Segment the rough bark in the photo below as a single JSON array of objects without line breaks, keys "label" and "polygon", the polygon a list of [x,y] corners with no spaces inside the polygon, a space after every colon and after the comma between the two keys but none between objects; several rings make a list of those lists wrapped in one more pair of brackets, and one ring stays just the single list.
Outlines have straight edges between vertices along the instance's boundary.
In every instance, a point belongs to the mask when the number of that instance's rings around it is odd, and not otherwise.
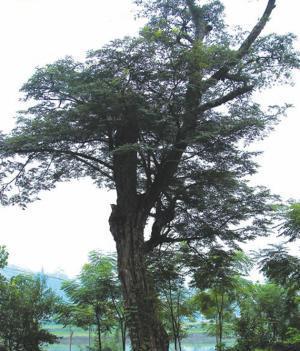
[{"label": "rough bark", "polygon": [[133,351],[167,351],[169,347],[168,337],[163,327],[158,318],[156,308],[156,297],[150,280],[147,273],[144,250],[144,224],[137,213],[129,213],[120,215],[117,206],[113,206],[112,213],[110,217],[110,228],[116,242],[118,257],[118,262],[119,274],[122,286],[128,327]]}]

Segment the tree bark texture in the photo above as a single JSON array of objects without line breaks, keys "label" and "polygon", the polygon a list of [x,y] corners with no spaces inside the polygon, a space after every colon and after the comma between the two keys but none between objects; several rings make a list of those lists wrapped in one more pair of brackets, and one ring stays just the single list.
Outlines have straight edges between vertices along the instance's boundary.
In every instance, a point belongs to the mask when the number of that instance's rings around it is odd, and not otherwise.
[{"label": "tree bark texture", "polygon": [[156,296],[147,273],[144,250],[144,224],[140,221],[136,212],[130,216],[130,214],[119,216],[117,206],[113,206],[112,213],[110,217],[110,228],[116,242],[118,257],[118,266],[125,304],[126,317],[133,351],[167,351],[169,347],[168,337],[162,325],[159,320],[156,309]]}]

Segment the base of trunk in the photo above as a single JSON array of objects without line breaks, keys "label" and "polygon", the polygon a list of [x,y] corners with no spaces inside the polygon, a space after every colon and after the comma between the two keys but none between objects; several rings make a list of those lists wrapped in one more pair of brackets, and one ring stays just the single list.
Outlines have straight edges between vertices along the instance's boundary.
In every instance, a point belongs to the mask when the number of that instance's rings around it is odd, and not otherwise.
[{"label": "base of trunk", "polygon": [[143,225],[138,226],[136,220],[130,220],[123,216],[122,220],[117,220],[115,212],[110,218],[110,228],[116,242],[118,257],[118,264],[119,276],[121,281],[124,300],[125,302],[126,319],[133,351],[168,351],[169,347],[169,342],[168,337],[158,317],[157,310],[157,298],[150,279],[147,273],[144,250]]}]

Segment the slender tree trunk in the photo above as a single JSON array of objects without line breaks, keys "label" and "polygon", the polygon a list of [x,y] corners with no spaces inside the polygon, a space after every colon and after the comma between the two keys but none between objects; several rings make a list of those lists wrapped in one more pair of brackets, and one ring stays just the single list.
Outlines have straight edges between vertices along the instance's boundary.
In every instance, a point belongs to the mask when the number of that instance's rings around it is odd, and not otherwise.
[{"label": "slender tree trunk", "polygon": [[181,329],[180,312],[180,291],[177,290],[177,321],[176,325],[177,329],[178,343],[179,347],[179,351],[182,351],[182,347],[180,331]]},{"label": "slender tree trunk", "polygon": [[222,351],[222,332],[223,334],[222,329],[222,316],[221,312],[219,312],[218,317],[218,325],[219,335],[218,350],[221,351]]},{"label": "slender tree trunk", "polygon": [[119,340],[121,338],[122,351],[125,351],[126,349],[126,326],[125,321],[123,318],[119,320],[119,326],[120,336]]},{"label": "slender tree trunk", "polygon": [[125,325],[121,327],[121,331],[122,345],[122,351],[125,351],[126,349],[126,327]]},{"label": "slender tree trunk", "polygon": [[101,331],[101,326],[100,317],[99,319],[98,315],[96,315],[97,325],[97,329],[98,345],[98,350],[101,351],[102,351],[102,346]]},{"label": "slender tree trunk", "polygon": [[75,333],[71,330],[70,329],[69,343],[69,351],[73,350],[72,349],[72,345],[73,333]]},{"label": "slender tree trunk", "polygon": [[220,328],[219,326],[220,330],[220,348],[222,351],[223,347],[223,323],[224,307],[224,294],[222,294],[221,301],[221,306],[219,318]]},{"label": "slender tree trunk", "polygon": [[178,345],[177,347],[178,341],[176,330],[175,319],[174,313],[173,306],[172,292],[170,278],[168,281],[168,288],[167,301],[169,298],[169,306],[171,317],[172,330],[174,339],[174,345],[175,351],[179,350],[178,349]]},{"label": "slender tree trunk", "polygon": [[88,350],[90,351],[91,349],[91,326],[89,326],[88,329]]},{"label": "slender tree trunk", "polygon": [[124,208],[121,217],[117,206],[112,206],[113,210],[110,219],[110,228],[116,242],[118,257],[118,262],[119,276],[121,281],[125,305],[127,323],[133,351],[167,351],[169,346],[168,338],[166,333],[158,318],[156,308],[156,294],[155,294],[147,272],[144,250],[144,224],[139,218],[137,212],[124,214]]},{"label": "slender tree trunk", "polygon": [[216,314],[215,321],[215,327],[216,331],[215,335],[216,341],[216,350],[219,351],[219,346],[218,348],[219,343],[219,339],[218,326],[218,318]]}]

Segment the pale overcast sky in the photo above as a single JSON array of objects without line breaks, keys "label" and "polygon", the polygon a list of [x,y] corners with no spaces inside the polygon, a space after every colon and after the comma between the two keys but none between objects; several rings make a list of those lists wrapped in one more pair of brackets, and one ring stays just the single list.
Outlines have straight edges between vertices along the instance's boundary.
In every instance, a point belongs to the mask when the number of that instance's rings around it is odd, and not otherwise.
[{"label": "pale overcast sky", "polygon": [[[18,100],[20,96],[18,90],[33,72],[34,67],[44,65],[67,55],[83,58],[86,50],[99,48],[109,40],[137,33],[139,25],[133,18],[133,7],[130,0],[0,0],[0,34],[1,39],[0,74],[1,78],[0,93],[1,98],[0,113],[0,130],[9,130],[14,124],[14,114],[23,107]],[[0,243],[6,245],[10,254],[9,263],[35,270],[43,268],[47,273],[61,269],[70,275],[76,275],[86,260],[88,251],[98,248],[104,250],[114,250],[114,244],[107,224],[110,208],[109,204],[114,202],[114,194],[99,190],[88,181],[82,181],[58,185],[56,190],[41,195],[42,200],[33,204],[24,212],[18,208],[0,208],[0,218],[1,222]],[[269,137],[257,145],[257,149],[264,150],[264,154],[259,160],[261,166],[259,174],[254,178],[254,182],[269,186],[272,191],[286,198],[300,199],[300,164],[298,156],[300,148],[300,103],[299,98],[300,76],[298,72],[295,76],[295,86],[278,88],[259,97],[271,104],[285,102],[294,103],[294,108]],[[265,32],[275,31],[281,33],[292,32],[300,36],[299,18],[300,2],[296,0],[277,0],[278,4]],[[227,18],[229,22],[242,25],[249,30],[262,12],[267,0],[225,0]]]}]

